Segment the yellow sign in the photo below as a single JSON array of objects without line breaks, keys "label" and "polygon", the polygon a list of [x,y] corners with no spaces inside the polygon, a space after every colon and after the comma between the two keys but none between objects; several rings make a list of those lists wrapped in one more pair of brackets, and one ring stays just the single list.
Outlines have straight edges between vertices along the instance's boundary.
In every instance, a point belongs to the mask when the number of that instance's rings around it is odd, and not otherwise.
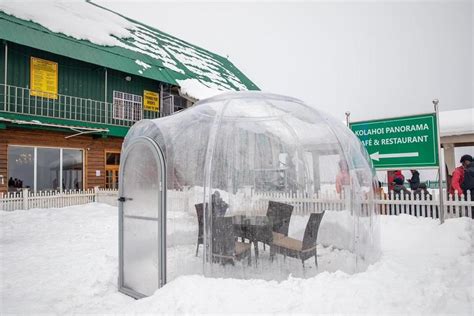
[{"label": "yellow sign", "polygon": [[31,90],[30,95],[53,99],[58,99],[58,63],[34,57],[31,57],[30,62],[30,88]]},{"label": "yellow sign", "polygon": [[159,94],[156,92],[145,90],[144,91],[144,110],[156,112],[160,111],[159,110]]}]

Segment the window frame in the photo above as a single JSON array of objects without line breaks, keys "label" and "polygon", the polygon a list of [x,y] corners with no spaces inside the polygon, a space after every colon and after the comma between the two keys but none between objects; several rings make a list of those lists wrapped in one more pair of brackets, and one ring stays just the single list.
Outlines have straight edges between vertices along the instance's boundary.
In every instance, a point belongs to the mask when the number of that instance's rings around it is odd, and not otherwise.
[{"label": "window frame", "polygon": [[117,90],[113,90],[112,107],[112,113],[113,119],[117,120],[121,120],[135,122],[143,119],[143,96]]},{"label": "window frame", "polygon": [[[118,189],[118,182],[119,176],[120,162],[116,165],[107,164],[107,154],[117,154],[122,155],[121,150],[115,149],[105,149],[104,152],[104,160],[105,178],[105,182],[104,187],[107,189]],[[117,178],[116,185],[116,187],[108,187],[107,178],[107,171],[117,172],[116,173]],[[113,180],[112,183],[115,183]]]},{"label": "window frame", "polygon": [[[79,150],[82,154],[82,186],[78,189],[83,191],[86,185],[85,181],[86,169],[85,148],[66,147],[44,146],[27,145],[19,144],[8,144],[7,149],[7,156],[8,158],[10,148],[13,147],[33,148],[33,165],[34,163],[33,172],[33,187],[29,189],[34,193],[38,192],[57,191],[61,192],[68,191],[62,188],[63,172],[63,149],[74,150]],[[53,149],[59,149],[60,153],[60,160],[59,173],[60,177],[59,181],[60,185],[60,190],[47,190],[37,191],[37,154],[38,148]],[[10,177],[9,171],[9,161],[7,161],[7,181]]]}]

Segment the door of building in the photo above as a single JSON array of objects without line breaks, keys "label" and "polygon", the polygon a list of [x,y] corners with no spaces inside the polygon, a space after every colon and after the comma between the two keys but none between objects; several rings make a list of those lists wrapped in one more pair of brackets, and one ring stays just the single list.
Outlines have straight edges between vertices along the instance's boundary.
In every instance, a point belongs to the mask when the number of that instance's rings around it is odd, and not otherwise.
[{"label": "door of building", "polygon": [[104,187],[111,189],[118,189],[119,179],[120,152],[118,151],[106,151],[105,153],[105,157],[106,165],[105,163],[106,181],[106,186]]},{"label": "door of building", "polygon": [[119,290],[124,293],[133,297],[138,298],[151,295],[166,282],[165,223],[166,195],[166,177],[164,157],[158,145],[151,139],[147,137],[140,137],[127,147],[123,153],[122,163],[120,167],[119,202]]}]

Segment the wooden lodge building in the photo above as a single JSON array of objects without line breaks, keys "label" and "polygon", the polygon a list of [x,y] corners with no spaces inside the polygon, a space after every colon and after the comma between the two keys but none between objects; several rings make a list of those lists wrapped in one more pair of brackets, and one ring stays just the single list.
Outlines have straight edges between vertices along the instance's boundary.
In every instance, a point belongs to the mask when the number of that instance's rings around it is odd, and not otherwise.
[{"label": "wooden lodge building", "polygon": [[[197,98],[181,93],[182,81],[195,80],[208,87],[223,90],[258,90],[256,86],[227,59],[92,3],[82,3],[110,20],[120,19],[128,25],[125,31],[130,34],[124,38],[111,34],[107,45],[88,39],[78,39],[69,34],[56,32],[32,19],[0,9],[0,192],[13,191],[29,187],[32,191],[85,189],[95,187],[117,188],[121,145],[128,130],[136,121],[169,115],[193,104]],[[71,11],[71,24],[75,15]]]}]

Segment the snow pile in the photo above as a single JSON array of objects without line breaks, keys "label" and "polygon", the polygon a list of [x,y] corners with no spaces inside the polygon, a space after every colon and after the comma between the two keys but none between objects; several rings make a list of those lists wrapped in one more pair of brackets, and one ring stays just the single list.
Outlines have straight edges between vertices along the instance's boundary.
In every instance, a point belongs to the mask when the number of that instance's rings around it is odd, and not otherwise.
[{"label": "snow pile", "polygon": [[212,97],[220,94],[224,92],[220,90],[211,88],[205,85],[200,81],[196,79],[186,79],[184,80],[176,80],[180,88],[181,95],[189,97],[196,100],[200,100]]},{"label": "snow pile", "polygon": [[439,113],[440,127],[440,136],[462,135],[465,134],[474,134],[474,108],[468,108],[466,109],[455,110],[449,111],[443,111]]},{"label": "snow pile", "polygon": [[[309,279],[289,278],[281,282],[257,280],[214,279],[195,275],[180,277],[159,290],[151,297],[136,301],[117,292],[118,251],[117,238],[117,208],[102,204],[90,204],[59,209],[35,209],[28,211],[0,212],[0,276],[0,314],[49,313],[63,314],[68,313],[209,313],[338,313],[405,314],[472,314],[474,295],[472,272],[474,256],[473,245],[473,220],[466,218],[450,219],[440,226],[437,220],[407,216],[385,216],[381,218],[382,244],[382,258],[365,272],[356,274],[347,274],[343,272],[323,272]],[[321,252],[319,260],[326,261],[327,253]]]},{"label": "snow pile", "polygon": [[[118,46],[150,57],[158,62],[154,66],[160,67],[162,66],[188,77],[208,78],[200,82],[214,89],[235,91],[236,90],[247,90],[247,88],[234,73],[212,54],[205,50],[191,45],[184,41],[127,19],[115,13],[102,8],[97,5],[83,1],[52,0],[32,2],[27,5],[20,5],[14,1],[0,1],[0,10],[21,19],[35,22],[55,33],[60,33],[81,40],[86,40],[101,46]],[[136,63],[141,67],[136,70],[142,75],[147,68],[144,62],[137,59]]]}]

